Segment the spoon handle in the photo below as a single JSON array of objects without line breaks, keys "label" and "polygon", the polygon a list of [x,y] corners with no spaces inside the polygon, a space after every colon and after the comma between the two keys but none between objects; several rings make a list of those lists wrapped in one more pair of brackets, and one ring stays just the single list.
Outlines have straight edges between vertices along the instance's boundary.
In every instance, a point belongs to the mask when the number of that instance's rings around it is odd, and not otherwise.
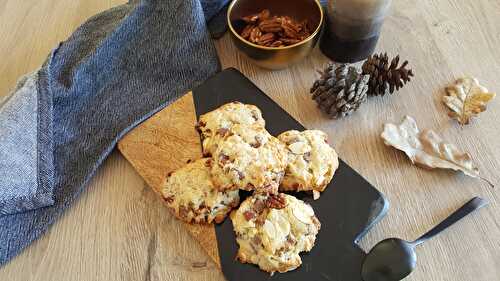
[{"label": "spoon handle", "polygon": [[439,233],[455,223],[469,214],[474,211],[488,204],[487,201],[479,197],[474,197],[440,223],[423,235],[413,242],[411,243],[415,246],[420,244],[433,237]]}]

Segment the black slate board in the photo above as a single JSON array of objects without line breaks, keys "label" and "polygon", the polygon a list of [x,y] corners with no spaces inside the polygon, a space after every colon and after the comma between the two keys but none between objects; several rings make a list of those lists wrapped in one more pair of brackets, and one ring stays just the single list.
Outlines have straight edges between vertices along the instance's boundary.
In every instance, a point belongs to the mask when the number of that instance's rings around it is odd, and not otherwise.
[{"label": "black slate board", "polygon": [[[257,266],[238,263],[235,259],[238,247],[236,243],[231,221],[227,219],[223,224],[216,226],[219,253],[221,260],[222,270],[227,280],[232,281],[284,280],[291,281],[305,280],[312,281],[322,280],[339,281],[361,281],[360,272],[361,264],[366,254],[355,243],[384,215],[388,208],[388,204],[383,195],[355,171],[341,160],[340,165],[331,183],[319,200],[312,200],[311,195],[300,193],[294,195],[311,204],[322,225],[316,241],[316,245],[311,252],[302,254],[303,265],[296,270],[282,274],[277,273],[272,276],[259,270]],[[231,68],[223,71],[208,80],[193,91],[194,100],[197,116],[210,111],[228,102],[237,101],[256,105],[262,110],[266,123],[266,127],[271,134],[276,135],[284,131],[293,129],[304,130],[302,126],[237,70]]]}]

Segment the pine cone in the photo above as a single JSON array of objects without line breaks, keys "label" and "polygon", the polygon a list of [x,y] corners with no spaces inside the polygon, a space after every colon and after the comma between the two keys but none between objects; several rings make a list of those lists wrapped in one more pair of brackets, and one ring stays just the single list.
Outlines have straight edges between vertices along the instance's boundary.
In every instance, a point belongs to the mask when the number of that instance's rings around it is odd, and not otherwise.
[{"label": "pine cone", "polygon": [[370,74],[368,95],[384,95],[388,93],[392,94],[395,90],[399,90],[405,84],[410,81],[410,77],[414,76],[411,69],[405,69],[409,61],[404,61],[402,65],[398,68],[399,59],[399,55],[393,58],[389,66],[387,53],[378,55],[376,54],[367,58],[367,59],[362,66],[362,74]]},{"label": "pine cone", "polygon": [[313,99],[317,102],[319,107],[332,118],[336,119],[342,117],[346,116],[357,110],[366,99],[366,95],[368,88],[369,75],[363,75],[354,67],[347,64],[329,64],[327,68],[321,73],[321,77],[315,81],[310,91]]}]

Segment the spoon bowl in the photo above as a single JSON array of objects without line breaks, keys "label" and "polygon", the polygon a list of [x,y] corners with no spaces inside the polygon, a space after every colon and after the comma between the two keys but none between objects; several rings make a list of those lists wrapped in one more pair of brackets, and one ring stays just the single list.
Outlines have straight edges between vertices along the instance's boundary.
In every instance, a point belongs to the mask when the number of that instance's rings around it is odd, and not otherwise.
[{"label": "spoon bowl", "polygon": [[479,197],[474,197],[440,223],[412,243],[398,238],[391,238],[383,240],[374,246],[366,256],[362,266],[361,274],[364,281],[397,281],[402,279],[409,275],[416,266],[416,258],[415,247],[438,234],[475,210],[479,209],[487,204],[485,200]]},{"label": "spoon bowl", "polygon": [[366,281],[397,281],[402,279],[409,275],[416,266],[416,260],[417,258],[413,244],[404,240],[396,238],[390,238],[382,241],[375,245],[373,249],[368,254],[364,261],[362,269],[362,278]]}]

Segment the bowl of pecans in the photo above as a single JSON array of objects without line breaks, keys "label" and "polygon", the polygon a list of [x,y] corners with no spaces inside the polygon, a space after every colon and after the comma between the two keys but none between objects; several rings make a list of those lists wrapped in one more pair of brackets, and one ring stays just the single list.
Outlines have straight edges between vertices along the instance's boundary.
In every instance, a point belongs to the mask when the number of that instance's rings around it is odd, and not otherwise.
[{"label": "bowl of pecans", "polygon": [[270,69],[283,69],[305,58],[315,46],[320,36],[324,15],[319,1],[315,0],[235,0],[229,5],[227,17],[228,24],[233,41],[238,49],[257,65]]}]

